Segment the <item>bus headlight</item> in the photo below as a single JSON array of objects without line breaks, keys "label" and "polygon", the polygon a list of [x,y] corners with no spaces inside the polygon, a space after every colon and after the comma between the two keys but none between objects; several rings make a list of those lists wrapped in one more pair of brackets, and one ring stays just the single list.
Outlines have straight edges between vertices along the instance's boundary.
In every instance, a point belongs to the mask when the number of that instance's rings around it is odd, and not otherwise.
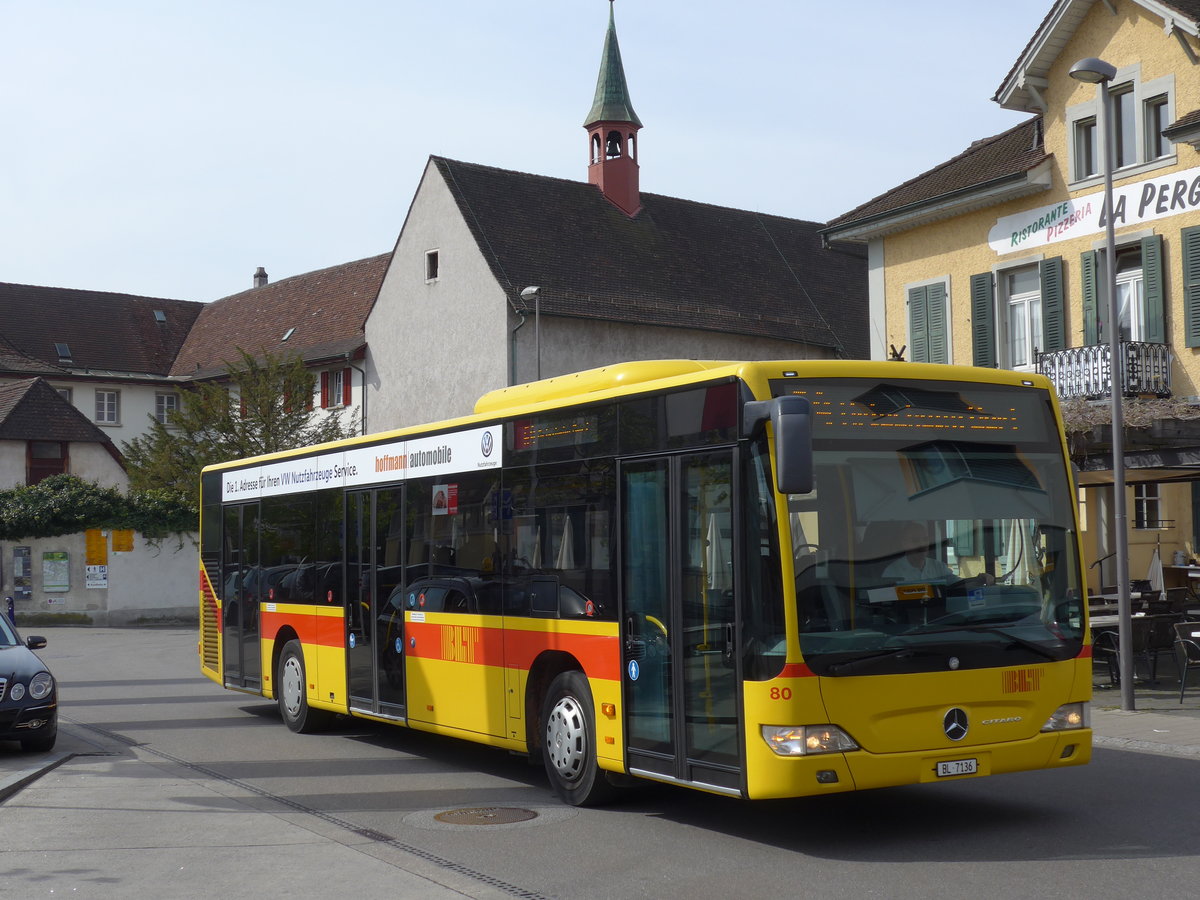
[{"label": "bus headlight", "polygon": [[1052,714],[1040,730],[1044,732],[1050,732],[1083,729],[1090,727],[1090,708],[1086,702],[1077,702],[1063,705]]},{"label": "bus headlight", "polygon": [[857,743],[839,727],[827,724],[800,726],[761,726],[761,732],[764,740],[777,755],[784,756],[800,756],[850,751],[859,749]]}]

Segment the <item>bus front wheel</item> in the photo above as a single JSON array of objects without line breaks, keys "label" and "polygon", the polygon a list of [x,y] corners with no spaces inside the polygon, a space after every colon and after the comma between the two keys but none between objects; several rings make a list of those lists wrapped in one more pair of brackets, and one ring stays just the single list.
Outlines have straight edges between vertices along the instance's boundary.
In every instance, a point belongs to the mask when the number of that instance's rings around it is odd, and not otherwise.
[{"label": "bus front wheel", "polygon": [[286,643],[281,654],[276,681],[275,692],[281,716],[289,729],[297,733],[312,733],[320,730],[328,723],[329,715],[323,711],[314,710],[307,704],[306,675],[302,648],[299,641],[293,640]]},{"label": "bus front wheel", "polygon": [[558,675],[551,684],[543,705],[543,760],[550,782],[556,793],[564,802],[576,806],[598,805],[612,799],[614,790],[597,764],[595,724],[591,692],[586,678],[580,671],[568,671]]}]

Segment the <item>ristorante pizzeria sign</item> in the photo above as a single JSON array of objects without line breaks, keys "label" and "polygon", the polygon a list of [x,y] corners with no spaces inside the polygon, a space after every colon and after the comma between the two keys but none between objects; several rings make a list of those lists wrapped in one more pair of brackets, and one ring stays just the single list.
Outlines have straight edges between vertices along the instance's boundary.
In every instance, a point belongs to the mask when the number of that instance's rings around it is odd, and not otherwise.
[{"label": "ristorante pizzeria sign", "polygon": [[[1000,218],[989,232],[989,246],[999,254],[1027,251],[1035,247],[1098,233],[1106,228],[1107,214],[1103,200],[1103,190],[1092,194]],[[1189,212],[1200,211],[1200,167],[1182,171],[1113,189],[1113,223],[1116,228]]]}]

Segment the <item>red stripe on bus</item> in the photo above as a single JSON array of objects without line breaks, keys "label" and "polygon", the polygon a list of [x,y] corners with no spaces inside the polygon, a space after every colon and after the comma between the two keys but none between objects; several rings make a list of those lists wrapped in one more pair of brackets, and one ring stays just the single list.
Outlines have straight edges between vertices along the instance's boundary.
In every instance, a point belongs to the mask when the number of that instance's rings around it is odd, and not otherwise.
[{"label": "red stripe on bus", "polygon": [[521,630],[508,630],[505,637],[506,663],[508,668],[529,669],[537,656],[544,651],[553,650],[569,653],[578,660],[589,677],[610,680],[619,680],[621,671],[620,644],[616,635],[570,634]]},{"label": "red stripe on bus", "polygon": [[575,658],[589,677],[616,681],[620,676],[619,642],[616,636],[498,628],[475,624],[468,620],[462,623],[445,621],[429,622],[408,622],[405,627],[405,651],[410,657],[463,662],[469,664],[528,670],[539,655],[547,650],[568,653]]},{"label": "red stripe on bus", "polygon": [[1093,657],[1093,648],[1091,644],[1087,644],[1082,647],[1077,658],[1085,659]]},{"label": "red stripe on bus", "polygon": [[798,677],[815,677],[815,673],[804,663],[793,663],[785,665],[779,677],[797,678]]}]

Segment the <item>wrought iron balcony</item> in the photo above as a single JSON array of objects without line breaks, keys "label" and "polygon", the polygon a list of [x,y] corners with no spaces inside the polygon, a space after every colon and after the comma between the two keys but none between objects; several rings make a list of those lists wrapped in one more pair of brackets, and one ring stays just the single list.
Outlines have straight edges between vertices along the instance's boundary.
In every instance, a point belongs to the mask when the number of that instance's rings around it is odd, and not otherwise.
[{"label": "wrought iron balcony", "polygon": [[[1110,361],[1110,346],[1106,343],[1038,354],[1037,372],[1050,378],[1055,385],[1061,399],[1102,399],[1112,397],[1112,375]],[[1163,344],[1127,341],[1120,344],[1123,392],[1124,396],[1151,395],[1162,398],[1171,397],[1170,373],[1171,357],[1169,345]]]}]

